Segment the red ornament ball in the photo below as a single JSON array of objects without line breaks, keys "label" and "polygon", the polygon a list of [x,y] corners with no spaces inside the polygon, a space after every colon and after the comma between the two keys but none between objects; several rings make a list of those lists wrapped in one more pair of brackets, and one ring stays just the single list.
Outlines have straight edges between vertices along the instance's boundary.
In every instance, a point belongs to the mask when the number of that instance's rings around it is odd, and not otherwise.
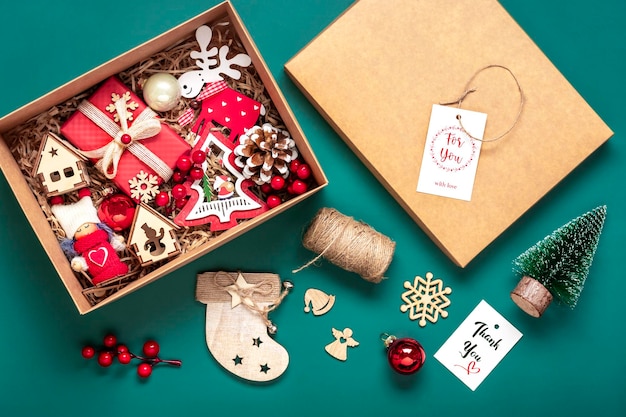
[{"label": "red ornament ball", "polygon": [[308,179],[311,175],[311,170],[308,164],[304,163],[301,163],[297,168],[296,173],[297,177],[303,180]]},{"label": "red ornament ball", "polygon": [[146,378],[150,376],[152,372],[152,366],[148,363],[142,363],[138,365],[137,371],[138,375],[142,378]]},{"label": "red ornament ball", "polygon": [[201,164],[205,162],[207,155],[208,154],[204,151],[200,150],[192,151],[191,158],[194,164]]},{"label": "red ornament ball", "polygon": [[191,168],[193,164],[191,159],[189,156],[185,155],[181,155],[178,159],[176,163],[177,168],[181,171],[183,172],[187,172]]},{"label": "red ornament ball", "polygon": [[147,357],[152,358],[156,357],[158,355],[160,347],[158,343],[153,340],[149,340],[144,343],[143,350],[144,353]]},{"label": "red ornament ball", "polygon": [[181,200],[185,198],[187,194],[187,191],[185,186],[181,184],[178,184],[173,186],[171,192],[172,196],[176,201]]},{"label": "red ornament ball", "polygon": [[285,179],[279,176],[274,176],[271,180],[270,184],[272,189],[277,190],[277,191],[283,189],[285,185]]},{"label": "red ornament ball", "polygon": [[201,180],[204,175],[204,171],[199,167],[192,167],[189,173],[190,178],[194,180]]},{"label": "red ornament ball", "polygon": [[424,350],[421,344],[415,340],[410,338],[401,338],[399,339],[395,339],[388,347],[388,360],[391,367],[397,372],[404,375],[412,374],[420,370],[424,363],[426,358]]},{"label": "red ornament ball", "polygon": [[168,192],[162,191],[155,196],[154,200],[155,204],[159,207],[163,207],[168,205],[170,200]]},{"label": "red ornament ball", "polygon": [[281,198],[275,195],[271,195],[267,197],[266,203],[267,205],[270,209],[276,207],[282,203]]},{"label": "red ornament ball", "polygon": [[95,349],[91,346],[84,346],[81,353],[84,359],[90,359],[94,357],[95,355]]}]

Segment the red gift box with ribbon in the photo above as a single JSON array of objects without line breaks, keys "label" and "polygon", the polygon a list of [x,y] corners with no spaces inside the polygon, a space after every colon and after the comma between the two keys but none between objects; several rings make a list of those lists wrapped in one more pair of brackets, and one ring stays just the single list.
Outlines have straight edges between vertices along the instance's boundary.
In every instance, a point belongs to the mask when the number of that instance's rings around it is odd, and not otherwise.
[{"label": "red gift box with ribbon", "polygon": [[114,76],[106,80],[89,99],[82,102],[77,109],[61,127],[61,134],[96,164],[106,177],[113,181],[121,191],[137,201],[150,201],[158,185],[170,179],[179,156],[190,149],[190,145],[184,140],[170,127],[160,122],[156,113],[148,107],[118,78]]}]

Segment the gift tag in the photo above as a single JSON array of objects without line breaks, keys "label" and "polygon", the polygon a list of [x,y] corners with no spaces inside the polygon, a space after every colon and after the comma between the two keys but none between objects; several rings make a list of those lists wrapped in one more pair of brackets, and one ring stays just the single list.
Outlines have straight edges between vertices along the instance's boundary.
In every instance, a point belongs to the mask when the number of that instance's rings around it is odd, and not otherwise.
[{"label": "gift tag", "polygon": [[522,334],[486,302],[482,300],[433,356],[440,362],[466,385],[474,391],[521,338]]},{"label": "gift tag", "polygon": [[[433,105],[417,187],[417,191],[440,196],[470,201],[482,142],[471,137],[482,139],[484,132],[487,118],[487,114],[447,106]],[[462,119],[462,126],[457,118],[459,114]]]}]

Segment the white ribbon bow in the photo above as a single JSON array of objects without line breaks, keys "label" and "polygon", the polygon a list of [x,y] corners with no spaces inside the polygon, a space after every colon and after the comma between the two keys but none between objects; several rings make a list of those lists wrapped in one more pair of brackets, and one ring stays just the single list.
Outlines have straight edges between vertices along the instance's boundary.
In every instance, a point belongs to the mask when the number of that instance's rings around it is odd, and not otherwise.
[{"label": "white ribbon bow", "polygon": [[[96,165],[109,180],[116,177],[120,158],[126,149],[149,166],[163,179],[168,180],[172,174],[172,170],[151,151],[137,141],[156,136],[161,131],[161,122],[155,118],[156,114],[147,108],[140,114],[129,128],[128,123],[127,101],[123,96],[114,103],[119,118],[120,126],[116,124],[101,111],[88,101],[83,101],[78,108],[83,114],[109,134],[114,139],[107,144],[97,149],[89,151],[81,151],[86,157],[99,159]],[[122,142],[122,136],[130,135],[130,142],[126,144]]]}]

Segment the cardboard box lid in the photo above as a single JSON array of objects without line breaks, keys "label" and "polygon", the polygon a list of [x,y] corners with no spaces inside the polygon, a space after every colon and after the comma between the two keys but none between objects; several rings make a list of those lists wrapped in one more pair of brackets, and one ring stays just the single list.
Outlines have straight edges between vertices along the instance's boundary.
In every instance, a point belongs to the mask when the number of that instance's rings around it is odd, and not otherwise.
[{"label": "cardboard box lid", "polygon": [[[418,224],[457,265],[464,267],[477,255],[587,157],[611,136],[612,132],[496,0],[461,2],[454,0],[398,0],[391,3],[374,0],[359,0],[285,65],[287,73],[357,155]],[[416,192],[416,188],[432,105],[457,99],[476,70],[492,64],[505,66],[515,74],[523,91],[525,102],[521,117],[511,132],[497,142],[483,143],[471,202]],[[463,101],[462,108],[488,113],[485,138],[492,138],[507,130],[517,116],[520,98],[515,81],[506,71],[491,69],[480,72],[472,83],[478,89]]]}]

